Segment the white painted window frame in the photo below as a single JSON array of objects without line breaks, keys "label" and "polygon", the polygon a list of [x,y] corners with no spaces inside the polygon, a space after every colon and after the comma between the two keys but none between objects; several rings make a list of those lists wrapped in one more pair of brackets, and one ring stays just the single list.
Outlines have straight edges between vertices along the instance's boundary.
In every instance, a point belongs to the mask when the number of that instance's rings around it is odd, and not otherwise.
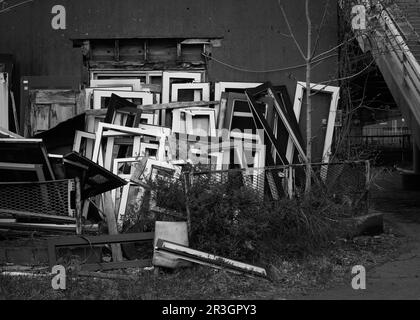
[{"label": "white painted window frame", "polygon": [[110,79],[98,79],[98,77],[120,77],[123,79],[127,77],[145,77],[146,79],[146,84],[152,84],[151,79],[153,77],[162,77],[163,71],[135,71],[129,70],[125,71],[109,69],[102,69],[98,70],[92,70],[90,73],[91,81],[94,80],[112,80]]},{"label": "white painted window frame", "polygon": [[[85,110],[93,109],[92,97],[93,95],[94,90],[98,90],[98,88],[93,88],[89,87],[84,89],[85,95],[85,102],[84,104]],[[101,87],[100,90],[104,90],[104,91],[108,90],[115,91],[132,91],[134,87],[130,86],[123,86],[121,87]]]},{"label": "white painted window frame", "polygon": [[[201,72],[186,72],[168,71],[164,71],[162,78],[162,104],[168,103],[172,102],[170,101],[171,89],[171,85],[170,81],[172,78],[181,79],[191,80],[191,83],[200,83],[205,80],[203,79],[205,75]],[[161,117],[161,123],[165,125],[166,117],[166,110],[162,110]]]},{"label": "white painted window frame", "polygon": [[178,101],[179,93],[180,90],[194,90],[194,100],[192,101],[210,101],[210,83],[177,83],[172,85],[171,99],[173,103]]},{"label": "white painted window frame", "polygon": [[[338,104],[340,97],[340,88],[335,86],[327,86],[320,84],[310,83],[311,91],[315,91],[320,92],[327,93],[331,94],[331,98],[330,107],[325,140],[324,142],[322,163],[328,163],[330,159],[331,154],[331,150],[334,132],[335,128],[336,116]],[[299,122],[303,100],[303,96],[306,89],[306,82],[298,82],[297,85],[294,103],[294,111],[298,124]],[[292,163],[295,148],[290,138],[289,139],[287,149],[286,156],[289,162]]]},{"label": "white painted window frame", "polygon": [[[122,91],[102,90],[94,89],[93,94],[93,109],[101,109],[101,104],[102,98],[110,98],[114,94],[118,95],[121,98],[129,100],[132,99],[142,99],[143,102],[142,105],[149,105],[153,104],[154,99],[153,94],[149,92],[127,91]],[[157,125],[159,124],[159,111],[155,111],[154,113],[142,113],[141,118],[147,120],[148,124]],[[151,122],[151,117],[153,117]]]},{"label": "white painted window frame", "polygon": [[[164,160],[165,156],[165,147],[167,138],[171,134],[171,130],[167,128],[155,126],[146,125],[142,124],[137,128],[133,128],[121,126],[100,122],[96,134],[92,160],[97,163],[98,161],[102,138],[105,130],[112,130],[117,131],[122,133],[131,134],[135,136],[152,136],[158,138],[160,147],[159,150],[159,158]],[[136,150],[140,150],[140,139],[135,139],[133,150],[133,154]],[[136,149],[136,144],[138,144],[138,149]]]},{"label": "white painted window frame", "polygon": [[239,82],[216,82],[215,85],[215,101],[220,101],[221,99],[222,92],[226,92],[227,89],[246,89],[255,88],[263,84],[263,83],[240,82]]},{"label": "white painted window frame", "polygon": [[129,91],[123,91],[105,90],[95,89],[93,92],[93,109],[101,109],[101,99],[104,98],[110,98],[113,94],[117,95],[121,98],[126,99],[142,99],[143,101],[142,105],[149,105],[153,104],[153,94],[149,92]]},{"label": "white painted window frame", "polygon": [[91,80],[90,83],[90,87],[93,88],[110,87],[112,87],[117,86],[115,87],[129,86],[133,88],[133,91],[141,91],[142,89],[141,83],[140,79],[105,79],[101,80]]},{"label": "white painted window frame", "polygon": [[3,129],[9,130],[9,91],[8,78],[8,74],[4,72],[0,73],[0,127],[5,128]]},{"label": "white painted window frame", "polygon": [[[187,109],[178,109],[173,111],[172,132],[174,133],[178,133],[192,135],[197,135],[194,133],[193,126],[194,116],[208,116],[209,120],[209,128],[210,132],[205,136],[217,137],[216,123],[215,116],[215,110],[208,108],[189,108]],[[181,118],[183,112],[185,115],[185,133],[180,126],[184,123]]]}]

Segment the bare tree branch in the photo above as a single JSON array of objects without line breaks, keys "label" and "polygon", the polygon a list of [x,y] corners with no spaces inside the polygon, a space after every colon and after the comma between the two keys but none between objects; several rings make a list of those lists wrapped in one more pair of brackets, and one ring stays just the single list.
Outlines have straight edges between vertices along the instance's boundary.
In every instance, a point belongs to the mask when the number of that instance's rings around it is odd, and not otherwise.
[{"label": "bare tree branch", "polygon": [[307,32],[307,57],[306,61],[307,65],[306,70],[306,100],[307,110],[306,114],[307,130],[307,135],[306,155],[307,159],[305,192],[306,196],[310,195],[312,187],[312,169],[311,165],[312,157],[312,114],[311,91],[311,57],[312,47],[311,49],[312,41],[312,24],[309,9],[309,0],[305,0],[305,9],[307,24],[308,31]]},{"label": "bare tree branch", "polygon": [[319,45],[322,28],[323,28],[328,11],[329,7],[329,1],[331,0],[327,0],[327,1],[324,8],[323,16],[320,23],[317,33],[315,44],[310,58],[312,59],[314,56]]},{"label": "bare tree branch", "polygon": [[311,57],[306,57],[303,51],[294,34],[292,29],[288,17],[287,19],[287,15],[281,2],[281,0],[278,0],[278,3],[282,12],[282,14],[286,23],[290,36],[293,40],[296,46],[302,57],[305,61],[309,59]]}]

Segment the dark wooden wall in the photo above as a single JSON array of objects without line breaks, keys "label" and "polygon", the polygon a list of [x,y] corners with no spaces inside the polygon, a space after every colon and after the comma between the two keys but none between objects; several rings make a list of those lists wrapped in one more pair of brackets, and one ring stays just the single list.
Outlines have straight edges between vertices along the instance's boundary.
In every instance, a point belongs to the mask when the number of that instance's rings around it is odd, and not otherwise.
[{"label": "dark wooden wall", "polygon": [[[276,0],[92,0],[34,0],[34,2],[20,6],[10,12],[0,13],[0,53],[9,53],[14,54],[17,68],[15,74],[19,77],[26,75],[39,76],[43,75],[60,76],[80,75],[81,70],[82,56],[79,48],[73,48],[72,38],[166,38],[223,37],[222,47],[213,49],[213,56],[228,63],[254,70],[276,69],[297,65],[304,63],[290,38],[285,36],[288,32]],[[276,84],[286,84],[293,98],[296,80],[304,80],[304,68],[270,73],[258,73],[237,71],[211,61],[209,68],[210,81],[262,81],[269,80]],[[299,42],[306,48],[306,20],[304,12],[304,0],[282,0]],[[337,14],[336,1],[330,1],[329,12],[321,38],[319,52],[329,49],[337,45]],[[332,58],[314,68],[313,81],[322,81],[335,77],[337,70],[337,58]],[[67,8],[67,29],[58,31],[51,29],[52,6],[61,4]],[[315,26],[321,21],[325,0],[311,0],[312,19]],[[21,0],[9,0],[10,6]]]}]

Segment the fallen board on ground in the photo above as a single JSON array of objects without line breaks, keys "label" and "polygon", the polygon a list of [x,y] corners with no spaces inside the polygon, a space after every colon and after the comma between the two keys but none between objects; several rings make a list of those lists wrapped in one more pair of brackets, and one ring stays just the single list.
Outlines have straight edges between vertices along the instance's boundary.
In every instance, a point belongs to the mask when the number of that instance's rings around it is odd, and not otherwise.
[{"label": "fallen board on ground", "polygon": [[230,271],[247,273],[250,274],[265,277],[267,276],[266,269],[247,264],[233,260],[214,255],[203,252],[184,246],[168,241],[158,239],[156,249],[157,250],[168,252],[185,260],[209,266],[220,269],[225,269]]}]

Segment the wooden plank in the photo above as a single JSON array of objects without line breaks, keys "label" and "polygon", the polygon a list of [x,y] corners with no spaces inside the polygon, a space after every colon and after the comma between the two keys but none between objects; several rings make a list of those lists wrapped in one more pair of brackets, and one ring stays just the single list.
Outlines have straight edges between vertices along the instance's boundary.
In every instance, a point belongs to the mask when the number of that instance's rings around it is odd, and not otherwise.
[{"label": "wooden plank", "polygon": [[[48,253],[50,266],[56,265],[56,247],[79,246],[86,246],[110,244],[115,246],[117,243],[120,248],[120,243],[124,243],[146,241],[154,241],[154,233],[132,233],[130,234],[120,234],[96,236],[76,236],[53,238],[48,240]],[[122,261],[122,256],[119,262],[115,260],[111,263],[95,264],[82,265],[82,270],[86,271],[107,270],[123,268],[132,268],[150,266],[151,264],[151,260]]]},{"label": "wooden plank", "polygon": [[195,101],[197,102],[191,101],[193,102],[175,102],[159,104],[147,105],[137,107],[141,110],[146,111],[157,110],[178,109],[196,107],[203,107],[212,105],[216,105],[220,103],[219,101]]},{"label": "wooden plank", "polygon": [[77,101],[76,100],[76,92],[72,90],[35,90],[35,98],[34,103],[37,104],[70,104],[75,105]]},{"label": "wooden plank", "polygon": [[32,105],[33,117],[31,114],[31,135],[35,135],[35,134],[40,132],[49,130],[50,128],[50,115],[51,105]]},{"label": "wooden plank", "polygon": [[55,238],[50,239],[47,241],[57,247],[73,246],[96,245],[122,243],[136,242],[154,240],[154,232],[149,232],[147,233],[132,233],[113,235],[87,236],[71,236]]},{"label": "wooden plank", "polygon": [[71,104],[52,104],[51,107],[50,111],[49,128],[52,128],[63,122],[68,120],[76,116],[76,106]]},{"label": "wooden plank", "polygon": [[206,253],[181,245],[172,242],[159,239],[156,246],[156,250],[161,250],[173,254],[177,255],[182,259],[183,259],[201,264],[205,264],[216,268],[220,268],[253,274],[264,277],[268,276],[265,269],[237,261]]},{"label": "wooden plank", "polygon": [[14,94],[11,90],[10,93],[10,94],[12,105],[12,109],[14,121],[15,126],[15,130],[17,133],[20,132],[19,121],[19,117],[18,119],[16,104]]},{"label": "wooden plank", "polygon": [[37,213],[30,212],[26,212],[0,208],[0,213],[8,214],[19,217],[25,217],[41,219],[57,222],[68,223],[75,223],[76,219],[71,217],[61,216],[50,215]]},{"label": "wooden plank", "polygon": [[1,72],[0,75],[0,126],[9,129],[9,111],[8,92],[8,74],[6,73]]},{"label": "wooden plank", "polygon": [[24,139],[24,137],[14,133],[4,128],[0,127],[0,136],[3,135],[8,136],[10,138],[20,139]]},{"label": "wooden plank", "polygon": [[[11,229],[26,230],[49,231],[60,231],[75,232],[76,230],[76,225],[74,224],[67,225],[49,224],[24,223],[1,223],[0,221],[0,227],[2,228]],[[88,227],[91,231],[98,230],[97,225],[93,225],[89,226]]]},{"label": "wooden plank", "polygon": [[[109,191],[103,194],[104,208],[108,229],[109,235],[118,235],[118,230],[115,212],[115,207],[112,201],[112,195]],[[120,244],[115,243],[111,244],[112,258],[114,262],[121,262],[123,258]]]}]

